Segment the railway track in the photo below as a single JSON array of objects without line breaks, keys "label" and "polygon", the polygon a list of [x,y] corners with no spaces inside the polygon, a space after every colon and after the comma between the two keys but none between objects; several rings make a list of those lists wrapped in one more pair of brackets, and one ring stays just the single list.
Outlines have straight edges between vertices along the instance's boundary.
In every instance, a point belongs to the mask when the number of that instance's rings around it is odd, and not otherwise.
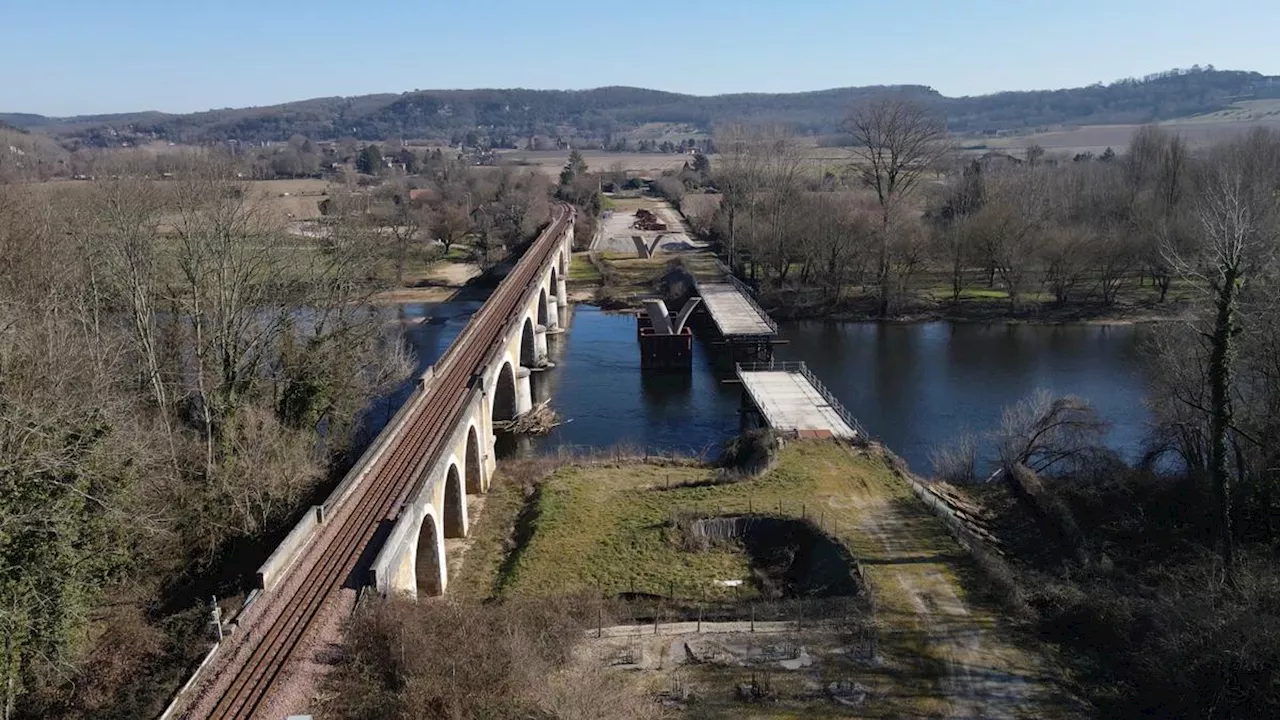
[{"label": "railway track", "polygon": [[521,307],[575,210],[560,203],[553,220],[436,363],[433,380],[408,401],[415,404],[402,432],[375,467],[371,468],[355,490],[333,509],[306,551],[306,558],[299,558],[277,588],[277,594],[293,588],[287,598],[277,597],[243,636],[240,646],[228,653],[233,658],[220,677],[213,679],[215,701],[207,716],[211,718],[250,718],[264,704],[274,683],[315,624],[325,605],[341,590],[357,569],[358,561],[384,519],[391,519],[417,483],[420,474],[433,463],[467,403],[475,372],[502,337],[515,311]]}]

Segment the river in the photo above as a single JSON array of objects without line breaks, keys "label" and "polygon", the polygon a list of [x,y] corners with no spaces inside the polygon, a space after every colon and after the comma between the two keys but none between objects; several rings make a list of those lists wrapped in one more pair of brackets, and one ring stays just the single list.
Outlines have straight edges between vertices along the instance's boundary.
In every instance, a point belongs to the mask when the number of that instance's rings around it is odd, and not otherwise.
[{"label": "river", "polygon": [[[778,348],[777,359],[804,360],[872,435],[905,458],[915,470],[928,473],[930,449],[964,432],[986,433],[999,426],[1002,409],[1040,388],[1086,398],[1112,424],[1106,442],[1132,460],[1139,453],[1148,420],[1142,352],[1145,330],[1140,326],[1071,325],[883,324],[856,322],[789,321],[779,325],[787,344]],[[566,422],[548,435],[520,442],[523,452],[554,452],[567,446],[576,449],[625,447],[631,450],[713,457],[738,428],[741,393],[709,344],[695,340],[693,372],[686,376],[644,376],[639,371],[634,317],[574,305],[568,331],[551,342],[551,356],[557,367],[534,375],[534,391],[540,400],[548,397]],[[480,302],[456,302],[437,305],[406,305],[407,340],[418,356],[420,371],[437,360]],[[377,427],[409,393],[409,384],[370,415]]]}]

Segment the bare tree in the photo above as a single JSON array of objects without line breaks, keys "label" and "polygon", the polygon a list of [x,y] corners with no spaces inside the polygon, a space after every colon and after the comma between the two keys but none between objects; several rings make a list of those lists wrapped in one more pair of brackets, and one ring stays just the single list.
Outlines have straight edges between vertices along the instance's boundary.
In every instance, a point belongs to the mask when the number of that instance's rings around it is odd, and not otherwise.
[{"label": "bare tree", "polygon": [[1045,390],[1039,390],[1031,396],[1005,409],[1000,428],[994,435],[1000,462],[1006,472],[1010,472],[1016,465],[1023,465],[1038,473],[1079,463],[1087,458],[1100,444],[1107,427],[1090,404],[1074,396],[1055,397]]},{"label": "bare tree", "polygon": [[467,213],[465,206],[454,204],[454,202],[444,202],[436,208],[431,219],[431,232],[444,248],[445,254],[471,230],[471,217]]},{"label": "bare tree", "polygon": [[794,239],[794,232],[801,222],[801,198],[803,194],[801,171],[803,159],[801,149],[792,134],[781,127],[768,127],[758,134],[755,148],[758,188],[749,207],[752,220],[750,244],[754,258],[774,268],[778,282],[785,282],[793,261],[799,259],[799,249]]},{"label": "bare tree", "polygon": [[1220,540],[1224,563],[1229,571],[1234,567],[1233,493],[1229,436],[1235,426],[1232,389],[1236,368],[1236,338],[1243,329],[1239,307],[1241,291],[1257,275],[1272,268],[1280,235],[1280,134],[1262,130],[1218,148],[1201,172],[1193,208],[1199,225],[1198,243],[1190,248],[1167,247],[1164,253],[1172,266],[1207,290],[1213,317],[1200,332],[1208,344],[1206,378],[1209,389],[1209,462],[1219,502]]},{"label": "bare tree", "polygon": [[990,266],[1005,284],[1011,308],[1016,309],[1020,306],[1020,297],[1030,280],[1044,237],[1049,214],[1050,183],[1044,168],[1007,168],[987,178],[984,205],[973,215],[971,228],[977,238],[976,243]]},{"label": "bare tree", "polygon": [[943,120],[919,103],[902,97],[883,97],[855,108],[844,124],[853,137],[853,152],[858,163],[858,172],[863,183],[874,190],[881,208],[881,230],[877,264],[878,311],[880,315],[887,315],[889,310],[892,263],[889,250],[895,232],[891,222],[900,215],[901,206],[916,190],[924,174],[937,165],[948,152],[946,128]]},{"label": "bare tree", "polygon": [[1090,257],[1087,251],[1092,241],[1091,235],[1087,232],[1083,233],[1074,228],[1069,228],[1055,225],[1046,229],[1043,235],[1044,239],[1040,252],[1040,258],[1044,268],[1044,278],[1057,303],[1064,304],[1070,301],[1072,293],[1087,275],[1090,265]]},{"label": "bare tree", "polygon": [[971,433],[964,432],[947,443],[930,449],[930,463],[933,468],[933,476],[942,481],[959,484],[976,481],[979,456],[979,437]]},{"label": "bare tree", "polygon": [[233,421],[242,394],[268,355],[271,339],[283,319],[279,297],[274,294],[283,273],[275,240],[279,235],[245,183],[236,182],[219,160],[213,160],[191,168],[175,189],[173,230],[177,240],[176,259],[184,284],[172,292],[181,313],[189,321],[194,356],[197,403],[205,444],[205,472],[212,478],[215,468],[215,446]]},{"label": "bare tree", "polygon": [[397,284],[403,284],[405,267],[414,241],[420,232],[431,220],[430,212],[423,204],[411,199],[411,189],[402,183],[388,187],[382,194],[384,202],[376,206],[376,212],[371,214],[370,218],[378,231],[387,233],[390,237]]},{"label": "bare tree", "polygon": [[105,274],[115,286],[123,305],[128,308],[134,337],[146,382],[150,386],[156,406],[166,412],[169,406],[168,393],[161,376],[156,321],[158,285],[161,279],[159,267],[162,261],[158,244],[162,200],[151,183],[137,178],[126,178],[100,181],[94,187],[91,199],[91,212],[99,221],[93,230],[100,240]]},{"label": "bare tree", "polygon": [[742,217],[751,212],[759,185],[759,169],[760,155],[758,147],[759,142],[756,133],[743,126],[738,125],[716,130],[715,142],[721,156],[713,180],[723,196],[719,213],[725,220],[729,264],[731,269],[736,269],[738,263],[739,235]]}]

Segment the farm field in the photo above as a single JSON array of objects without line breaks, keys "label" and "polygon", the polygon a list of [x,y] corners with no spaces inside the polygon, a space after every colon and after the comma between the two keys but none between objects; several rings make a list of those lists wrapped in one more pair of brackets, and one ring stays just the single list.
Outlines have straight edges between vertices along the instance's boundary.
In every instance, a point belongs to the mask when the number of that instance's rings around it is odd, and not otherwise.
[{"label": "farm field", "polygon": [[[614,165],[621,165],[622,170],[635,173],[649,173],[657,175],[666,170],[678,170],[689,158],[687,154],[639,153],[615,153],[590,149],[581,151],[590,172],[610,170]],[[552,177],[558,177],[567,160],[570,150],[538,151],[512,150],[500,151],[499,156],[504,163],[536,168]]]},{"label": "farm field", "polygon": [[[1067,127],[1029,134],[992,137],[970,135],[957,137],[960,146],[985,145],[968,151],[979,153],[994,150],[1010,152],[1016,155],[1032,144],[1038,144],[1049,152],[1074,154],[1083,152],[1102,153],[1109,147],[1119,153],[1124,150],[1141,124],[1114,124]],[[1255,100],[1242,102],[1219,112],[1164,121],[1158,125],[1182,135],[1193,147],[1204,147],[1227,137],[1258,127],[1280,128],[1280,100]]]}]

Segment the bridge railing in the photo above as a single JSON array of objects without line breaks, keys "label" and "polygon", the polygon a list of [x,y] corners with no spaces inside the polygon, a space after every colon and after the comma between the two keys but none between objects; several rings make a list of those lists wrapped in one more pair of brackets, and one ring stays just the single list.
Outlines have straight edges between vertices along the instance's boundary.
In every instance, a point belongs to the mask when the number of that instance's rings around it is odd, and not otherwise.
[{"label": "bridge railing", "polygon": [[[465,343],[457,342],[468,334],[468,329],[479,326],[481,319],[497,311],[490,307],[490,303],[485,302],[478,311],[474,313],[435,365],[441,367],[452,358],[457,348]],[[562,215],[552,221],[551,225],[538,236],[530,247],[528,252],[535,252],[541,240],[545,239],[547,235],[554,235],[558,241],[568,228],[572,228],[571,220],[575,218],[576,210],[569,206],[564,206]],[[521,301],[526,300],[538,283],[536,276],[521,290]],[[488,354],[492,353],[493,347],[499,346],[502,341],[500,337],[487,352],[485,359],[489,359]],[[521,257],[516,263],[517,265],[525,258]]]},{"label": "bridge railing", "polygon": [[[734,287],[744,298],[753,309],[766,323],[770,327],[774,334],[778,334],[778,328],[776,323],[773,319],[756,301],[754,291],[745,283],[734,275],[727,266],[717,259],[716,266],[723,274],[724,281]],[[703,283],[694,275],[690,273],[693,278],[694,284],[701,295],[701,287]]]},{"label": "bridge railing", "polygon": [[[517,260],[512,270],[501,282],[507,282],[511,277],[515,267],[531,255],[540,251],[552,255],[541,242],[553,237],[552,248],[565,239],[564,235],[572,231],[576,210],[562,203],[563,214],[541,232],[523,256]],[[472,315],[441,357],[430,369],[443,368],[466,342],[468,335],[483,323],[485,319],[497,311],[495,305],[487,300],[480,309]],[[518,325],[508,318],[508,327],[485,349],[481,362],[482,366],[490,362],[495,352],[502,347],[509,332]],[[530,300],[540,284],[540,274],[536,274],[521,288],[517,307],[521,308]],[[419,493],[425,483],[429,481],[429,474],[423,474],[410,488],[410,497]],[[440,461],[440,455],[449,444],[445,443],[435,450],[428,459],[428,468]],[[477,381],[477,376],[473,374],[470,382],[474,385]],[[468,394],[476,392],[476,387],[470,387]]]},{"label": "bridge railing", "polygon": [[838,413],[841,418],[855,433],[858,438],[866,441],[869,437],[861,425],[836,397],[813,373],[804,361],[770,361],[768,362],[743,362],[735,363],[737,373],[740,378],[742,372],[791,372],[801,374],[816,389],[827,404]]}]

